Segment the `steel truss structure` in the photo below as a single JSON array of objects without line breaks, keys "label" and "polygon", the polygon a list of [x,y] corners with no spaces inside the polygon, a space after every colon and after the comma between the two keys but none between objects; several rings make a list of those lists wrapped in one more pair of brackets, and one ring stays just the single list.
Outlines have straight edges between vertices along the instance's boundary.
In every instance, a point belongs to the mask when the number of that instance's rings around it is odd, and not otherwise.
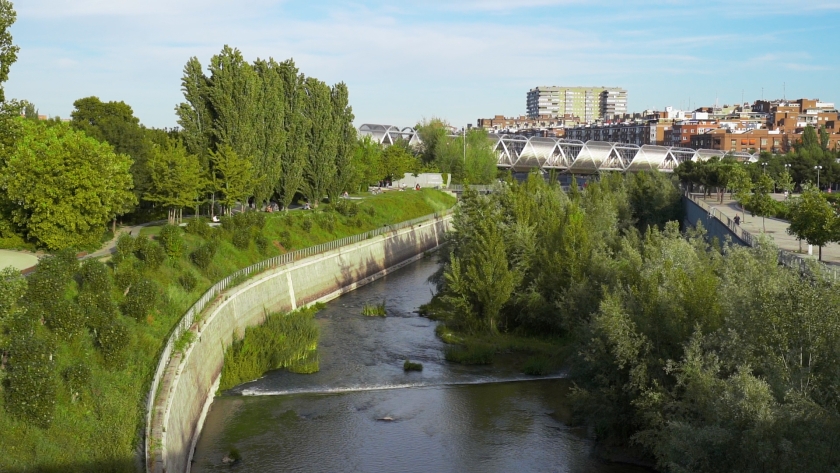
[{"label": "steel truss structure", "polygon": [[[671,172],[681,163],[687,161],[704,161],[714,157],[722,158],[727,155],[724,151],[652,145],[643,145],[598,141],[569,140],[546,137],[526,137],[517,135],[489,134],[498,160],[498,166],[517,172],[526,172],[534,169],[563,171],[578,174],[597,173],[603,171],[633,172],[651,170]],[[391,145],[398,139],[406,140],[412,146],[420,144],[421,140],[414,129],[384,125],[364,124],[359,129],[360,136],[366,136],[383,145]],[[758,161],[758,154],[738,152],[728,154],[738,160],[753,162]]]}]

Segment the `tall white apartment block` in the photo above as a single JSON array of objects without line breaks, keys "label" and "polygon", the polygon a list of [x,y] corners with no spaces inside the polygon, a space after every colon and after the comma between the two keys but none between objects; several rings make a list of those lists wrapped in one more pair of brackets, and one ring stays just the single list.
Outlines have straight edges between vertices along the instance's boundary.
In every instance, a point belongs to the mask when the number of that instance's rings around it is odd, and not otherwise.
[{"label": "tall white apartment block", "polygon": [[554,117],[568,115],[579,117],[585,122],[590,122],[625,114],[627,110],[627,91],[621,88],[605,87],[580,87],[540,86],[530,90],[527,95],[527,115],[531,118],[548,115]]}]

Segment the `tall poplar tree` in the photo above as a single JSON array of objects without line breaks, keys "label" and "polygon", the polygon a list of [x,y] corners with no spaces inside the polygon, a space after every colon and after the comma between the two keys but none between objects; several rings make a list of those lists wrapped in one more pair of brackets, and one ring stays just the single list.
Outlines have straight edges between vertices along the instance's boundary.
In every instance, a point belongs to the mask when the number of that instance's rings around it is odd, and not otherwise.
[{"label": "tall poplar tree", "polygon": [[356,130],[353,124],[354,115],[349,104],[349,92],[346,85],[342,82],[333,87],[331,93],[333,112],[333,123],[336,140],[335,165],[336,172],[333,184],[330,188],[329,197],[332,202],[344,191],[348,190],[356,179],[356,173],[352,162],[356,141]]},{"label": "tall poplar tree", "polygon": [[283,79],[285,99],[285,110],[283,127],[286,134],[286,139],[282,154],[283,170],[281,179],[276,185],[276,192],[280,196],[283,206],[287,209],[292,202],[297,192],[301,191],[304,180],[304,169],[307,158],[307,146],[306,131],[308,127],[308,119],[304,112],[304,107],[307,99],[303,86],[305,78],[295,66],[294,61],[290,59],[280,64],[280,73]]},{"label": "tall poplar tree", "polygon": [[185,66],[181,89],[186,101],[175,108],[179,117],[178,122],[181,128],[181,135],[189,153],[193,154],[199,157],[203,167],[207,168],[213,140],[213,121],[212,106],[209,100],[209,81],[202,69],[202,65],[196,57],[192,57]]},{"label": "tall poplar tree", "polygon": [[282,154],[286,144],[286,131],[284,126],[286,109],[285,103],[284,82],[279,65],[271,58],[267,61],[258,59],[253,65],[260,82],[260,99],[258,103],[259,111],[255,125],[257,143],[254,163],[255,171],[263,178],[255,188],[254,192],[257,203],[266,203],[270,198],[276,185],[280,182],[283,170]]},{"label": "tall poplar tree", "polygon": [[309,146],[306,165],[304,169],[305,180],[302,190],[313,206],[317,207],[320,201],[324,198],[334,181],[336,173],[335,155],[337,148],[337,134],[335,130],[330,88],[323,82],[311,77],[306,79],[304,85],[307,99],[305,109],[305,113],[309,121],[307,130],[305,135]]},{"label": "tall poplar tree", "polygon": [[0,0],[0,103],[5,102],[5,96],[2,84],[7,81],[11,66],[16,60],[19,47],[11,43],[13,39],[9,29],[16,19],[16,13],[11,2],[7,0]]},{"label": "tall poplar tree", "polygon": [[233,49],[226,45],[220,54],[212,57],[209,69],[211,73],[210,79],[209,98],[214,110],[214,133],[217,151],[223,145],[230,146],[239,156],[249,159],[253,164],[257,153],[258,139],[256,124],[259,112],[260,90],[259,78],[251,65],[246,62],[238,49]]}]

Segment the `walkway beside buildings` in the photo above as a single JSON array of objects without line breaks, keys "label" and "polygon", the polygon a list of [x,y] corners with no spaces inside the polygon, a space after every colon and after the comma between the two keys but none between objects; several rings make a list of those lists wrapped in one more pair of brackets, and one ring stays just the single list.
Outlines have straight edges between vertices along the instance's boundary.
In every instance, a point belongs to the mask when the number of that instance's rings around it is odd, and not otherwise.
[{"label": "walkway beside buildings", "polygon": [[[707,198],[702,200],[712,209],[712,213],[726,223],[737,215],[743,218],[740,225],[742,229],[757,237],[763,233],[762,218],[757,216],[751,216],[750,212],[746,211],[746,219],[744,219],[741,210],[740,204],[726,197],[721,205],[716,198]],[[789,225],[787,221],[771,218],[764,218],[764,225],[766,235],[772,238],[775,244],[781,249],[798,254],[803,257],[817,259],[820,249],[814,245],[812,256],[807,255],[808,247],[807,242],[801,241],[802,252],[800,254],[800,243],[795,236],[789,235],[786,231]],[[840,244],[830,243],[822,248],[823,264],[840,266]],[[784,198],[781,194],[773,196],[779,200]]]}]

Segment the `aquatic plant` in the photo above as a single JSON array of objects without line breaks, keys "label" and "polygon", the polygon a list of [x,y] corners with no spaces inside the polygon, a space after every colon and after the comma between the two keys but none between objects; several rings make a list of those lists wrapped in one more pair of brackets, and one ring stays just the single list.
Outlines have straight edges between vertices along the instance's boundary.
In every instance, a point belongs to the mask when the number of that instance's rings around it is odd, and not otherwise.
[{"label": "aquatic plant", "polygon": [[417,363],[409,361],[410,360],[405,360],[404,365],[403,364],[404,371],[421,371],[423,370],[423,366],[421,363]]},{"label": "aquatic plant", "polygon": [[385,301],[379,304],[373,304],[365,303],[362,310],[362,315],[366,316],[377,317],[386,317]]}]

